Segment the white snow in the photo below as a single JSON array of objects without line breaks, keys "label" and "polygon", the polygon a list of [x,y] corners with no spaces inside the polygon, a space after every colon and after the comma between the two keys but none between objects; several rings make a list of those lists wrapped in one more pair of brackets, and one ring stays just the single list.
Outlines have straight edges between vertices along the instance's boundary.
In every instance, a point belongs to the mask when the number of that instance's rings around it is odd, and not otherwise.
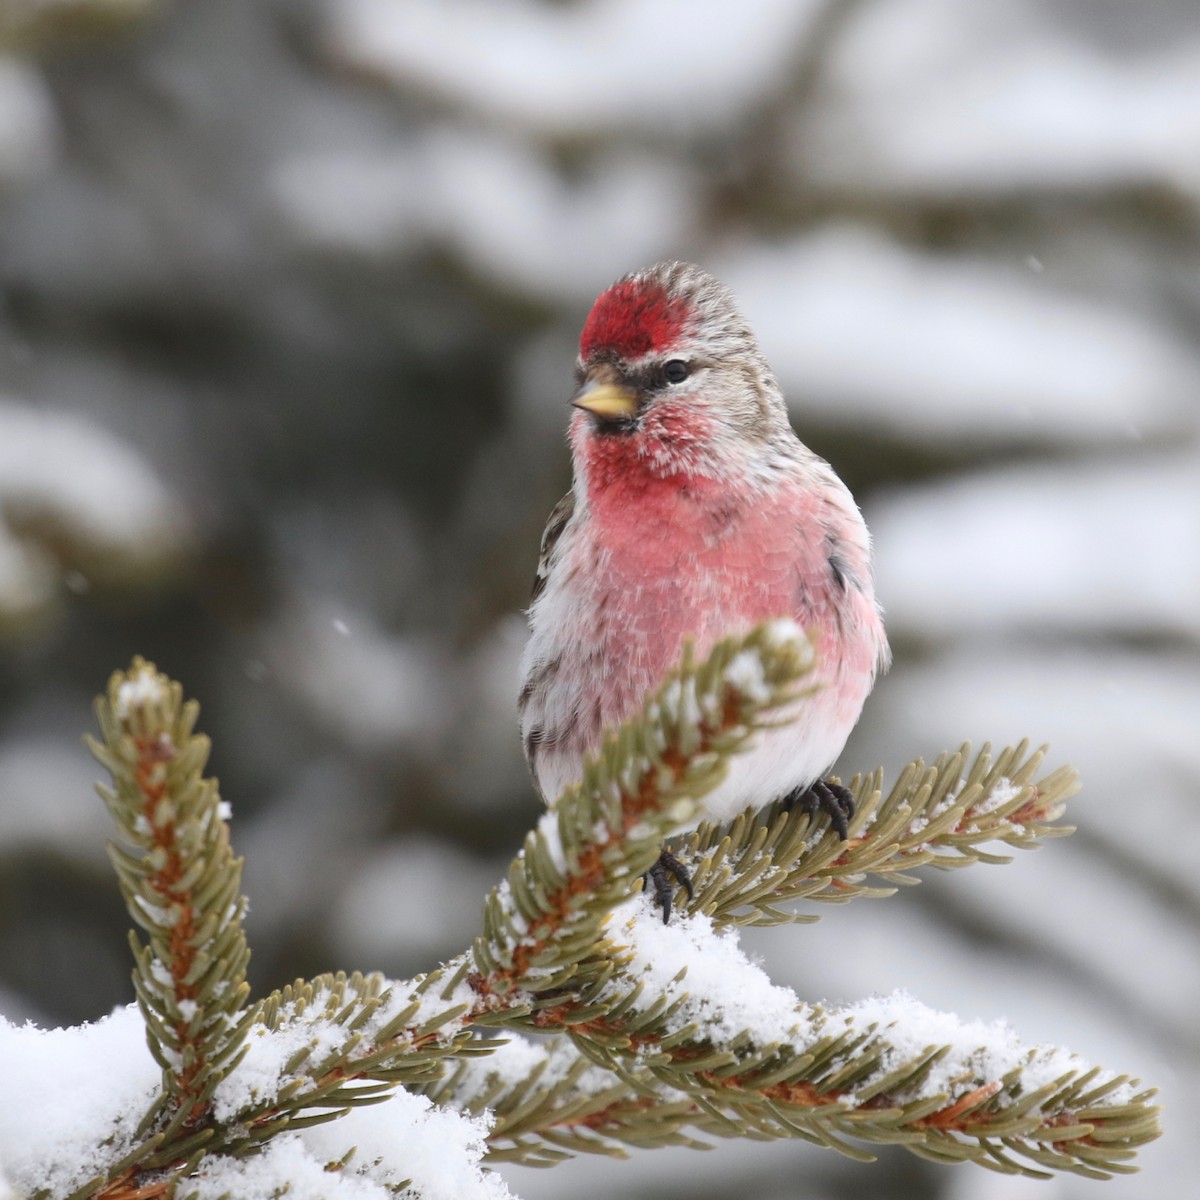
[{"label": "white snow", "polygon": [[683,21],[678,0],[596,0],[565,6],[532,4],[516,0],[337,0],[326,7],[332,45],[339,56],[412,91],[425,92],[468,108],[498,123],[512,123],[542,135],[592,135],[618,128],[648,128],[656,131],[731,126],[771,83],[785,78],[795,46],[820,6],[810,0],[745,0],[733,7],[722,0],[690,0]]},{"label": "white snow", "polygon": [[1014,783],[1005,777],[1001,777],[993,786],[987,796],[982,800],[973,805],[970,811],[973,815],[982,815],[997,810],[1023,794],[1027,789]]},{"label": "white snow", "polygon": [[767,683],[761,657],[758,653],[752,650],[745,650],[738,653],[730,662],[724,672],[725,681],[747,698],[760,704],[766,703],[771,697],[771,689]]},{"label": "white snow", "polygon": [[[233,1193],[240,1200],[273,1200],[284,1188],[289,1200],[389,1200],[398,1185],[410,1180],[412,1192],[426,1200],[504,1200],[512,1195],[499,1177],[481,1167],[489,1121],[433,1106],[427,1098],[399,1091],[379,1104],[356,1108],[341,1119],[273,1139],[263,1154],[254,1157],[205,1160],[203,1176],[194,1194],[201,1200],[213,1200]],[[353,1150],[345,1168],[330,1172],[326,1165],[340,1162]]]},{"label": "white snow", "polygon": [[[1025,1093],[1072,1071],[1082,1074],[1090,1065],[1070,1052],[1055,1046],[1030,1046],[1003,1022],[963,1022],[955,1014],[936,1012],[901,990],[825,1012],[800,1002],[793,990],[777,985],[741,950],[735,930],[716,931],[704,915],[677,917],[664,926],[659,912],[641,895],[614,912],[612,938],[633,952],[626,975],[644,987],[634,1006],[640,1012],[663,1000],[679,1006],[671,1018],[672,1030],[696,1022],[698,1039],[720,1048],[747,1031],[755,1048],[784,1042],[799,1049],[843,1025],[863,1034],[874,1024],[888,1049],[879,1068],[864,1083],[918,1058],[930,1047],[949,1046],[949,1051],[904,1100],[958,1094],[995,1081],[1017,1068],[1022,1069],[1021,1086]],[[1103,1102],[1111,1105],[1125,1102],[1133,1092],[1124,1085]],[[1099,1076],[1097,1083],[1113,1078],[1112,1072]]]},{"label": "white snow", "polygon": [[925,194],[968,195],[982,191],[1097,189],[1155,182],[1196,192],[1200,174],[1200,39],[1193,21],[1190,37],[1120,55],[1108,53],[1077,33],[1069,41],[1033,0],[884,0],[861,8],[828,58],[826,101],[801,130],[793,154],[817,182],[845,188]]},{"label": "white snow", "polygon": [[890,626],[936,640],[1012,628],[1111,631],[1142,635],[1149,631],[1200,638],[1200,456],[1191,448],[1096,464],[1028,464],[1002,468],[875,497],[871,507],[879,591],[885,600]]},{"label": "white snow", "polygon": [[[773,691],[768,683],[761,651],[752,648],[741,651],[729,662],[724,672],[725,681],[761,705],[770,700]],[[812,643],[798,623],[791,619],[779,618],[766,623],[762,631],[762,642],[766,652],[780,652],[788,648],[795,652],[801,665],[811,664],[815,657]]]},{"label": "white snow", "polygon": [[[610,920],[609,938],[634,952],[626,974],[645,987],[635,1006],[642,1012],[664,996],[671,1002],[686,997],[672,1025],[678,1028],[694,1020],[702,1027],[698,1037],[722,1045],[748,1029],[759,1046],[787,1040],[789,1031],[796,1027],[805,1010],[792,990],[774,985],[762,969],[745,957],[734,930],[715,932],[711,920],[702,914],[674,915],[667,925],[646,893],[638,895],[614,911]],[[686,975],[678,981],[675,977],[686,968]]]},{"label": "white snow", "polygon": [[290,1200],[389,1200],[394,1194],[386,1185],[352,1171],[327,1171],[327,1165],[338,1157],[313,1153],[299,1134],[284,1134],[273,1139],[261,1154],[242,1158],[227,1157],[206,1159],[196,1181],[189,1185],[196,1200],[224,1200],[233,1195],[240,1200],[275,1200],[283,1193]]},{"label": "white snow", "polygon": [[164,702],[169,693],[164,678],[157,672],[148,666],[144,666],[118,686],[115,707],[115,714],[121,721],[128,720],[133,711]]},{"label": "white snow", "polygon": [[[521,1085],[540,1069],[537,1081],[539,1088],[550,1088],[558,1084],[579,1061],[579,1056],[569,1039],[559,1036],[548,1036],[535,1039],[515,1035],[489,1055],[464,1059],[461,1076],[456,1087],[457,1096],[466,1098],[479,1093],[493,1077],[508,1085]],[[598,1093],[614,1086],[617,1081],[611,1073],[597,1066],[588,1066],[576,1078],[575,1091],[585,1094]]]},{"label": "white snow", "polygon": [[[183,513],[148,465],[122,442],[86,418],[61,412],[36,410],[0,396],[0,618],[17,623],[61,607],[60,594],[78,571],[63,573],[57,554],[42,549],[36,530],[45,527],[71,547],[84,547],[92,569],[120,576],[139,571],[151,574],[180,553],[188,535]],[[3,108],[4,60],[0,57],[0,104]],[[25,536],[26,527],[33,527],[33,536]]]},{"label": "white snow", "polygon": [[689,172],[674,159],[626,148],[599,155],[577,174],[565,177],[533,145],[502,132],[489,133],[448,124],[433,126],[403,146],[333,147],[284,160],[273,172],[272,193],[281,216],[299,239],[319,247],[368,256],[402,256],[432,242],[449,244],[480,272],[504,286],[582,304],[611,280],[614,262],[632,264],[652,260],[684,236],[697,207]]},{"label": "white snow", "polygon": [[683,726],[698,727],[705,716],[701,704],[701,699],[697,694],[696,680],[693,676],[674,680],[663,690],[660,703],[662,708],[672,715],[673,719]]},{"label": "white snow", "polygon": [[1189,396],[1195,394],[1199,374],[1189,353],[1144,318],[1105,303],[1060,293],[987,259],[916,252],[867,227],[838,222],[777,245],[758,244],[729,251],[717,269],[736,295],[783,387],[802,435],[807,414],[854,427],[869,425],[910,440],[942,439],[957,443],[1004,437],[1078,443],[1113,441],[1127,445],[1131,426],[1146,433],[1195,427]]},{"label": "white snow", "polygon": [[[951,1097],[999,1080],[1014,1069],[1021,1068],[1021,1096],[1072,1072],[1083,1075],[1091,1065],[1069,1051],[1055,1046],[1029,1046],[1004,1022],[962,1021],[954,1014],[935,1011],[902,990],[887,995],[871,997],[838,1010],[837,1019],[858,1032],[877,1025],[888,1047],[878,1073],[886,1073],[920,1057],[931,1046],[949,1046],[949,1052],[935,1064],[916,1089],[898,1099],[929,1098],[943,1093]],[[1102,1101],[1107,1105],[1126,1103],[1133,1093],[1127,1085],[1122,1085]],[[1101,1073],[1091,1086],[1096,1086],[1115,1076],[1113,1072]]]},{"label": "white snow", "polygon": [[138,1124],[160,1085],[161,1073],[146,1047],[144,1025],[136,1006],[130,1005],[95,1023],[65,1029],[41,1030],[32,1025],[16,1026],[0,1018],[0,1054],[4,1084],[0,1091],[0,1162],[10,1185],[25,1195],[44,1188],[59,1196],[69,1193],[129,1151]]},{"label": "white snow", "polygon": [[331,148],[322,151],[306,149],[273,166],[270,181],[272,197],[286,224],[306,243],[363,254],[403,251],[412,247],[423,227],[414,220],[426,209],[411,153],[370,152],[371,148]]},{"label": "white snow", "polygon": [[181,535],[182,516],[168,491],[146,463],[121,441],[91,421],[76,414],[31,409],[0,398],[0,506],[43,513],[72,530],[80,540],[142,559],[153,559],[168,552]]},{"label": "white snow", "polygon": [[518,285],[537,295],[583,302],[611,280],[614,262],[636,264],[660,257],[663,246],[677,243],[696,214],[697,200],[687,170],[671,158],[624,150],[602,155],[577,179],[565,180],[528,146],[504,139],[444,130],[430,146],[431,180],[443,185],[425,201],[434,217],[433,236],[450,242],[483,273],[510,287]]},{"label": "white snow", "polygon": [[[25,1193],[45,1188],[55,1195],[67,1194],[129,1151],[136,1126],[156,1094],[162,1078],[146,1047],[143,1021],[132,1004],[101,1021],[71,1029],[47,1030],[0,1021],[0,1061],[4,1062],[5,1086],[0,1103],[0,1159],[8,1185]],[[264,1154],[244,1160],[209,1161],[199,1195],[215,1197],[232,1188],[242,1200],[273,1196],[278,1188],[290,1184],[289,1196],[335,1196],[367,1200],[392,1194],[384,1188],[411,1179],[424,1200],[502,1200],[510,1194],[500,1179],[480,1169],[489,1121],[434,1107],[429,1100],[400,1091],[378,1105],[356,1109],[343,1120],[276,1139]],[[284,1066],[297,1050],[312,1046],[311,1063],[344,1042],[345,1030],[325,1020],[286,1020],[277,1032],[252,1031],[247,1057],[216,1090],[214,1112],[219,1121],[232,1119],[248,1105],[268,1103],[289,1077]],[[324,1164],[342,1159],[353,1146],[357,1148],[346,1171],[336,1176],[324,1175]],[[437,1000],[423,1006],[430,1010],[447,1002]]]},{"label": "white snow", "polygon": [[[963,814],[964,823],[971,828],[977,825],[977,818],[1000,808],[1027,792],[1026,787],[1016,785],[1002,776],[993,785],[985,797],[971,806],[968,812]],[[912,820],[907,827],[910,835],[918,835],[959,802],[959,789],[953,786],[937,804]]]},{"label": "white snow", "polygon": [[509,881],[506,877],[500,881],[496,888],[497,898],[510,928],[521,938],[528,933],[529,923],[517,908]]},{"label": "white snow", "polygon": [[920,834],[934,821],[955,805],[957,798],[956,791],[952,788],[941,800],[926,812],[913,818],[907,828],[909,834],[914,836]]},{"label": "white snow", "polygon": [[811,651],[811,642],[804,630],[795,620],[788,618],[776,618],[766,623],[764,629],[764,639],[767,645],[780,649],[791,643],[798,649]]},{"label": "white snow", "polygon": [[350,1166],[381,1182],[395,1185],[409,1178],[422,1200],[506,1200],[511,1194],[499,1176],[481,1169],[481,1160],[486,1149],[485,1138],[492,1122],[485,1116],[476,1117],[434,1106],[430,1100],[400,1090],[384,1103],[357,1108],[338,1122],[314,1127],[301,1135],[316,1154],[338,1159],[350,1146],[358,1147]]},{"label": "white snow", "polygon": [[[213,1111],[218,1120],[231,1120],[248,1107],[269,1104],[287,1083],[304,1076],[304,1066],[312,1067],[344,1044],[348,1036],[345,1027],[312,1014],[319,1011],[319,1000],[304,1014],[297,1018],[294,1005],[282,1009],[278,1028],[272,1031],[261,1025],[252,1026],[247,1037],[245,1056],[217,1087],[213,1097]],[[305,1049],[312,1051],[297,1070],[290,1072],[285,1068],[294,1055]],[[347,1002],[351,992],[347,988]]]},{"label": "white snow", "polygon": [[444,999],[442,994],[457,964],[449,965],[445,979],[422,992],[420,996],[414,996],[409,983],[399,982],[392,984],[391,992],[363,1028],[364,1037],[368,1040],[376,1035],[416,999],[419,1005],[405,1025],[410,1029],[417,1029],[442,1013],[455,1008],[465,1008],[464,1013],[440,1026],[437,1031],[438,1040],[449,1040],[466,1026],[466,1017],[475,1007],[478,997],[464,976]]},{"label": "white snow", "polygon": [[[461,1059],[461,1079],[457,1090],[465,1096],[482,1089],[491,1077],[498,1077],[506,1083],[517,1083],[530,1077],[538,1067],[544,1068],[539,1080],[542,1084],[551,1082],[554,1077],[545,1074],[556,1051],[565,1049],[564,1039],[553,1036],[535,1039],[515,1034],[488,1055]],[[560,1056],[568,1063],[574,1059],[574,1052],[570,1050]]]},{"label": "white snow", "polygon": [[[321,1014],[323,999],[319,994],[301,1014],[294,1004],[283,1008],[276,1030],[254,1025],[248,1034],[246,1055],[218,1086],[214,1094],[214,1114],[221,1120],[231,1120],[248,1107],[269,1104],[290,1081],[305,1077],[329,1055],[344,1046],[350,1034],[346,1027]],[[411,984],[397,981],[371,1018],[360,1029],[362,1048],[370,1047],[375,1036],[416,998],[419,1004],[406,1028],[417,1028],[442,1012],[464,1005],[470,1008],[477,998],[464,979],[445,1000],[440,994],[446,985],[434,986],[415,998]],[[451,1038],[465,1026],[461,1016],[438,1029],[438,1038]],[[300,1065],[289,1072],[288,1064],[299,1051],[310,1051]],[[354,990],[347,984],[339,1008],[353,1000]]]}]

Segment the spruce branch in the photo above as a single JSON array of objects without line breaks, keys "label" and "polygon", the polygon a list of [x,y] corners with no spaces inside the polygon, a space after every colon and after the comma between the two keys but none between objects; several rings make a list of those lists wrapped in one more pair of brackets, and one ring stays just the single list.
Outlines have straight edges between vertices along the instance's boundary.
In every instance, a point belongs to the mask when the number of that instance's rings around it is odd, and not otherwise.
[{"label": "spruce branch", "polygon": [[251,1034],[245,1063],[231,1074],[214,1097],[214,1115],[225,1126],[215,1145],[223,1152],[241,1153],[287,1130],[335,1119],[353,1106],[384,1100],[400,1085],[414,1090],[441,1077],[443,1057],[487,1054],[499,1043],[467,1028],[477,1017],[477,996],[466,983],[470,960],[464,955],[413,981],[391,982],[380,974],[326,975],[310,981],[299,981],[271,994],[262,1005]]},{"label": "spruce branch", "polygon": [[[953,1048],[933,1043],[907,1061],[875,1028],[829,1035],[820,1009],[806,1039],[788,1038],[789,1020],[766,1040],[748,1030],[732,1031],[728,1045],[713,1045],[708,1018],[684,1022],[678,1014],[694,1011],[687,991],[668,998],[629,976],[627,950],[612,943],[611,917],[602,943],[597,920],[653,858],[672,821],[654,822],[649,846],[629,848],[632,809],[645,825],[645,783],[655,762],[642,748],[670,745],[658,723],[665,707],[703,755],[713,751],[703,714],[719,711],[714,700],[670,708],[694,664],[688,659],[637,719],[610,736],[600,757],[540,824],[489,903],[489,934],[510,952],[506,959],[477,942],[475,988],[499,1002],[495,1024],[522,1025],[525,1013],[502,1005],[514,987],[529,997],[534,1028],[566,1030],[583,1056],[624,1082],[625,1093],[579,1088],[572,1072],[545,1081],[539,1065],[515,1088],[495,1090],[499,1075],[466,1104],[498,1104],[505,1114],[493,1135],[494,1155],[532,1163],[552,1163],[563,1150],[613,1153],[622,1144],[671,1144],[687,1138],[685,1126],[713,1135],[798,1136],[865,1158],[844,1136],[882,1143],[900,1142],[927,1156],[1037,1174],[1036,1163],[1100,1176],[1118,1172],[1135,1146],[1157,1134],[1157,1111],[1120,1076],[1088,1091],[1097,1073],[1074,1067],[1032,1092],[1026,1077],[1039,1062],[1035,1051],[994,1079],[964,1070],[937,1090],[918,1088]],[[692,911],[713,916],[715,928],[796,919],[776,905],[799,898],[842,901],[916,882],[912,868],[1007,861],[984,846],[998,842],[1025,849],[1071,830],[1054,824],[1078,784],[1070,767],[1039,776],[1046,753],[1022,743],[993,756],[989,745],[972,759],[968,744],[928,766],[911,762],[884,799],[880,772],[855,780],[856,817],[846,845],[799,813],[746,813],[722,829],[702,824],[684,846],[699,889]],[[678,821],[689,817],[686,774],[668,777],[661,798]],[[721,671],[698,671],[697,692],[716,678],[729,688],[729,660],[746,649],[729,642],[714,657]],[[783,697],[754,692],[765,711],[797,697],[796,676]],[[741,724],[746,733],[719,747],[726,756],[743,749],[760,715]],[[851,1079],[874,1085],[862,1098],[838,1086]],[[617,868],[607,876],[598,868],[607,854]],[[1129,1100],[1124,1109],[1110,1100],[1116,1091]],[[889,886],[867,886],[869,875]],[[628,857],[611,856],[618,844]]]},{"label": "spruce branch", "polygon": [[130,934],[134,960],[133,982],[151,1053],[163,1071],[163,1105],[147,1115],[142,1132],[165,1118],[168,1142],[176,1131],[196,1127],[206,1114],[214,1090],[238,1060],[254,1011],[245,1007],[250,989],[244,978],[250,954],[241,925],[247,903],[240,893],[242,861],[232,855],[223,805],[214,780],[202,778],[211,744],[194,730],[199,705],[182,700],[182,688],[139,657],[127,672],[114,674],[95,708],[102,740],[87,739],[90,750],[111,774],[113,787],[98,787],[120,836],[108,848],[129,913],[148,940]]},{"label": "spruce branch", "polygon": [[814,915],[778,907],[798,899],[840,903],[862,896],[881,897],[921,880],[910,872],[925,865],[949,870],[979,862],[999,865],[1012,859],[984,847],[1001,843],[1017,849],[1034,849],[1046,839],[1070,834],[1074,827],[1054,824],[1079,786],[1076,770],[1066,765],[1039,777],[1048,747],[1031,752],[1025,740],[994,755],[988,743],[972,759],[970,743],[938,757],[929,767],[919,758],[906,766],[884,799],[881,771],[855,777],[850,786],[856,803],[848,841],[840,842],[827,820],[815,821],[799,811],[787,813],[777,804],[756,812],[748,811],[723,826],[704,823],[689,836],[681,853],[691,867],[697,898],[687,907],[713,917],[717,925],[765,925],[817,919]]},{"label": "spruce branch", "polygon": [[597,943],[608,912],[635,889],[660,852],[662,837],[695,816],[701,799],[723,781],[731,758],[746,747],[757,731],[782,719],[781,711],[803,695],[803,681],[814,665],[813,648],[793,621],[777,620],[717,643],[704,661],[696,663],[690,647],[634,719],[607,733],[599,753],[586,762],[581,781],[567,788],[527,838],[504,883],[492,891],[485,906],[483,935],[475,940],[476,988],[483,995],[505,998],[515,991],[534,997],[601,984],[610,967]]},{"label": "spruce branch", "polygon": [[[604,991],[611,1005],[604,1018],[564,1026],[586,1056],[639,1090],[648,1072],[672,1099],[685,1094],[694,1104],[689,1118],[675,1107],[674,1118],[712,1136],[799,1137],[863,1160],[872,1156],[845,1139],[898,1145],[937,1161],[972,1161],[1000,1171],[1045,1177],[1045,1167],[1101,1178],[1127,1171],[1136,1148],[1159,1135],[1158,1110],[1150,1103],[1154,1090],[1137,1090],[1137,1081],[1102,1071],[1055,1047],[1026,1047],[1005,1029],[966,1025],[901,996],[831,1010],[800,1003],[789,990],[776,987],[737,950],[733,929],[722,934],[701,914],[664,929],[645,903],[636,902],[611,937],[618,964]],[[625,1129],[606,1129],[609,1139],[636,1140],[637,1113],[627,1113]]]},{"label": "spruce branch", "polygon": [[[102,792],[120,832],[111,854],[131,914],[146,940],[133,936],[135,992],[162,1090],[140,1124],[105,1142],[106,1171],[70,1193],[70,1200],[186,1200],[184,1181],[238,1179],[247,1156],[275,1162],[302,1132],[407,1092],[463,1114],[487,1115],[488,1161],[547,1166],[577,1153],[625,1154],[629,1146],[705,1146],[710,1137],[797,1137],[867,1160],[864,1144],[899,1144],[925,1158],[1035,1175],[1064,1170],[1101,1178],[1129,1170],[1135,1150],[1160,1132],[1152,1091],[1053,1048],[1022,1045],[1008,1030],[963,1024],[902,996],[831,1009],[802,1003],[747,960],[736,943],[738,926],[801,919],[783,906],[799,899],[841,901],[918,881],[913,868],[1005,861],[994,847],[1029,848],[1070,830],[1056,823],[1078,782],[1069,767],[1043,774],[1044,748],[969,749],[907,766],[885,797],[880,771],[852,781],[857,805],[847,842],[804,814],[772,808],[690,833],[682,850],[696,879],[697,895],[665,926],[638,887],[666,835],[695,818],[701,802],[759,730],[787,718],[805,694],[813,650],[796,625],[778,620],[719,643],[702,663],[689,652],[635,718],[607,736],[601,752],[542,818],[485,906],[483,931],[471,949],[412,981],[341,972],[294,983],[249,1006],[239,871],[215,783],[202,777],[208,741],[193,732],[198,707],[140,658],[113,680],[97,707],[102,739],[91,746],[114,779]],[[338,1141],[332,1169],[353,1171],[354,1150]]]},{"label": "spruce branch", "polygon": [[498,1047],[490,1057],[457,1063],[444,1079],[426,1092],[435,1102],[474,1113],[490,1112],[494,1123],[488,1138],[488,1162],[514,1162],[537,1167],[551,1166],[578,1153],[594,1153],[623,1158],[629,1156],[623,1144],[638,1144],[637,1130],[647,1134],[641,1143],[648,1146],[678,1145],[700,1147],[704,1144],[680,1131],[692,1121],[693,1104],[683,1095],[671,1101],[658,1093],[648,1072],[640,1091],[580,1055],[576,1046],[565,1036],[549,1036],[532,1040],[518,1036]]}]

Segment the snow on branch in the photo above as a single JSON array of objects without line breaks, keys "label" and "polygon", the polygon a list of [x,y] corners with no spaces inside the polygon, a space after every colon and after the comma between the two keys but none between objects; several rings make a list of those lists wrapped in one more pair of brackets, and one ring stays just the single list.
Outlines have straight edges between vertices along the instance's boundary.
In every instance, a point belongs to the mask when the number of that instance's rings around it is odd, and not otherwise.
[{"label": "snow on branch", "polygon": [[[120,840],[108,848],[131,918],[148,935],[146,944],[131,934],[135,965],[133,979],[151,1053],[163,1071],[162,1117],[166,1120],[164,1141],[202,1129],[215,1089],[241,1054],[244,1037],[256,1014],[246,1006],[250,989],[244,978],[250,954],[241,924],[247,904],[240,892],[242,861],[231,852],[225,806],[214,781],[201,776],[211,747],[208,739],[193,732],[199,709],[195,702],[183,703],[182,689],[139,658],[127,674],[115,674],[95,707],[103,741],[88,740],[91,749],[112,775],[113,787],[98,788],[117,826]],[[156,1107],[142,1125],[147,1131],[161,1116]],[[197,1132],[197,1147],[207,1140],[206,1132]]]},{"label": "snow on branch", "polygon": [[1102,1178],[1125,1170],[1137,1146],[1157,1135],[1157,1115],[1147,1103],[1152,1094],[1125,1076],[1101,1070],[1056,1047],[1026,1045],[1004,1025],[965,1024],[953,1015],[937,1013],[902,993],[833,1010],[802,1003],[790,990],[776,986],[738,948],[734,929],[720,931],[701,913],[663,927],[646,901],[633,902],[612,938],[622,964],[605,989],[613,1004],[604,1018],[572,1031],[577,1041],[589,1043],[588,1057],[634,1082],[646,1071],[671,1095],[687,1094],[694,1104],[692,1125],[707,1134],[802,1138],[867,1160],[871,1158],[846,1139],[901,1145],[925,1157],[948,1162],[971,1161],[1006,1172],[1042,1175],[1041,1166]]},{"label": "snow on branch", "polygon": [[639,888],[665,837],[694,820],[701,800],[763,726],[787,719],[806,694],[813,649],[792,622],[773,622],[720,643],[703,662],[689,654],[539,822],[484,907],[482,932],[471,949],[412,981],[338,973],[298,982],[250,1003],[240,862],[230,850],[226,806],[203,771],[209,747],[179,686],[138,658],[96,704],[102,738],[91,746],[114,780],[102,793],[119,831],[111,855],[133,922],[135,1005],[81,1029],[46,1031],[0,1022],[7,1086],[0,1095],[0,1161],[6,1182],[32,1200],[267,1199],[291,1194],[503,1200],[511,1194],[490,1167],[509,1161],[546,1166],[578,1153],[626,1154],[629,1147],[702,1146],[707,1136],[796,1137],[869,1161],[864,1144],[899,1144],[926,1158],[1041,1176],[1063,1170],[1100,1178],[1128,1170],[1137,1148],[1160,1132],[1151,1091],[1053,1046],[1026,1046],[1007,1026],[966,1023],[897,994],[835,1009],[806,1004],[748,960],[737,943],[739,926],[797,919],[788,904],[879,895],[916,880],[913,869],[1005,861],[986,845],[1032,846],[1067,829],[1055,824],[1077,780],[1067,767],[1042,775],[1043,753],[1022,745],[972,757],[969,748],[905,768],[885,798],[880,772],[853,781],[858,807],[846,843],[820,818],[772,809],[692,831],[678,851],[693,869],[697,893],[666,926]]},{"label": "snow on branch", "polygon": [[493,1125],[489,1137],[488,1162],[515,1162],[544,1168],[583,1152],[628,1157],[623,1144],[701,1146],[706,1145],[682,1131],[695,1120],[695,1105],[684,1095],[672,1098],[659,1094],[648,1074],[636,1086],[593,1063],[566,1036],[552,1035],[533,1039],[514,1036],[488,1057],[458,1064],[429,1094],[437,1104],[492,1114]]},{"label": "snow on branch", "polygon": [[760,625],[748,635],[721,640],[702,664],[694,663],[690,647],[635,719],[608,733],[598,754],[586,762],[581,782],[567,788],[527,838],[504,883],[492,891],[485,908],[484,934],[473,948],[481,972],[475,984],[485,993],[504,995],[515,989],[542,995],[572,983],[576,988],[598,978],[593,949],[609,910],[635,888],[659,856],[663,836],[695,817],[701,799],[723,781],[731,757],[748,746],[756,731],[781,718],[782,711],[803,695],[803,681],[815,663],[811,645],[793,621],[777,620]]}]

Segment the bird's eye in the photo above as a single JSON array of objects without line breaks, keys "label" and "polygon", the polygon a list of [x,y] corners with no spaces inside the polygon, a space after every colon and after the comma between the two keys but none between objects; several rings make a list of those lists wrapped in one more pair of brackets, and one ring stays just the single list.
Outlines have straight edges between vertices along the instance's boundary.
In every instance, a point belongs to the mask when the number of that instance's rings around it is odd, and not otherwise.
[{"label": "bird's eye", "polygon": [[684,381],[689,376],[689,366],[684,360],[669,360],[664,367],[664,374],[667,381],[674,384]]}]

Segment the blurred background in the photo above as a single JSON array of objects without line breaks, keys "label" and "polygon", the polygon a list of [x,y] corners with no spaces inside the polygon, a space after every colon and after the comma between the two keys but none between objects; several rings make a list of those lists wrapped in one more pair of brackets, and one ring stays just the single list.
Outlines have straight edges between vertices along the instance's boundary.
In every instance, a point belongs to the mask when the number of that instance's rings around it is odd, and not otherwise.
[{"label": "blurred background", "polygon": [[[244,868],[256,990],[331,968],[416,973],[468,943],[483,899],[539,810],[521,758],[515,716],[516,665],[542,522],[570,480],[564,437],[575,337],[594,293],[625,271],[671,255],[697,260],[733,285],[785,387],[797,429],[849,482],[871,522],[896,659],[841,762],[843,776],[974,741],[1034,738],[1084,773],[1075,836],[1004,868],[980,867],[749,939],[776,980],[832,1002],[899,987],[966,1018],[1006,1018],[1023,1033],[1164,1086],[1167,1133],[1106,1196],[1193,1196],[1200,1080],[1200,188],[1200,11],[1193,0],[153,0],[0,0],[0,1011],[12,1019],[78,1023],[130,1000],[125,917],[103,850],[109,827],[80,738],[107,675],[141,652],[198,696]],[[889,1154],[873,1169],[797,1144],[727,1144],[706,1155],[661,1152],[504,1174],[522,1197],[796,1198],[862,1195],[970,1200],[1083,1197],[1100,1185],[1068,1177],[1041,1184]]]}]

